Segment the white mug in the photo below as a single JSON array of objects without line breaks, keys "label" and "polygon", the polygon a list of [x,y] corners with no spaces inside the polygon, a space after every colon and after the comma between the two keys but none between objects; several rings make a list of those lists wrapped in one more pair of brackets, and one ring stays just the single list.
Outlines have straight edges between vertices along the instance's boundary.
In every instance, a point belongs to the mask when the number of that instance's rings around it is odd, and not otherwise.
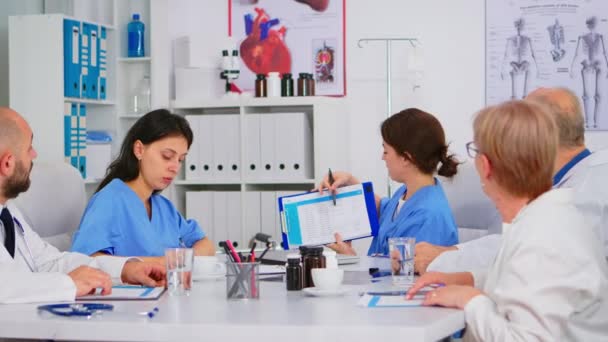
[{"label": "white mug", "polygon": [[213,275],[225,275],[226,269],[225,264],[220,262],[217,256],[194,256],[194,268],[193,273],[195,278]]}]

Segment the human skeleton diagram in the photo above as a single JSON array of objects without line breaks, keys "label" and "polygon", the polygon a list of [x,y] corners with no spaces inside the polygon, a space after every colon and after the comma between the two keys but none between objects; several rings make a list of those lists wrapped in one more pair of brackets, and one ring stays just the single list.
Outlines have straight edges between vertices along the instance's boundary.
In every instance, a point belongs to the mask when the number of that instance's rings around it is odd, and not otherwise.
[{"label": "human skeleton diagram", "polygon": [[517,35],[508,38],[507,40],[503,62],[501,66],[501,79],[505,79],[505,68],[507,64],[512,68],[509,72],[511,83],[511,99],[520,99],[525,97],[527,93],[530,71],[530,63],[534,61],[534,67],[538,74],[538,69],[532,46],[531,38],[521,34],[524,27],[524,18],[519,18],[513,23],[517,31]]},{"label": "human skeleton diagram", "polygon": [[598,115],[601,99],[599,81],[602,74],[606,73],[607,77],[608,61],[604,43],[603,36],[595,31],[597,21],[597,17],[589,17],[586,21],[589,32],[578,37],[577,47],[572,62],[570,70],[570,77],[575,78],[575,64],[582,56],[581,66],[582,64],[581,75],[583,86],[583,96],[582,96],[585,114],[585,124],[587,128],[597,128],[598,120]]},{"label": "human skeleton diagram", "polygon": [[560,25],[560,24],[557,18],[554,24],[548,27],[548,30],[551,43],[553,45],[553,49],[550,51],[553,61],[556,62],[560,61],[564,56],[566,51],[560,47],[565,43],[565,39],[563,26]]}]

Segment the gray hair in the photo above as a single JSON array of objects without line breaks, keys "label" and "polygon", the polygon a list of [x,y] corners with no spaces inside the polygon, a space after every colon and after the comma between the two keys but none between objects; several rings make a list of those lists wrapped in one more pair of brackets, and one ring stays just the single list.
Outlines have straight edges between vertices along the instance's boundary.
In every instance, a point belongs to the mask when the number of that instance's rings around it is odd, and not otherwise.
[{"label": "gray hair", "polygon": [[565,88],[549,88],[537,94],[531,94],[530,99],[546,107],[546,108],[553,117],[558,127],[559,139],[559,146],[562,148],[571,148],[584,146],[585,142],[584,116],[578,96],[572,90]]}]

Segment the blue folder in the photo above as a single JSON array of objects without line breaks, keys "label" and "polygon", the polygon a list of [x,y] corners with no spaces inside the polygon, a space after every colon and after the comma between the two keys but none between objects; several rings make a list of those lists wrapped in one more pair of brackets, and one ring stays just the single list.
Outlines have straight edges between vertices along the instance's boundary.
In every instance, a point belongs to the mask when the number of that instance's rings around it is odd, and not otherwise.
[{"label": "blue folder", "polygon": [[78,104],[74,103],[67,102],[63,105],[65,106],[64,113],[64,155],[66,162],[70,163],[74,167],[78,170],[78,143],[77,139],[78,133]]},{"label": "blue folder", "polygon": [[[336,197],[336,205],[333,204],[333,197],[328,191],[321,195],[315,192],[310,192],[280,197],[278,201],[283,244],[284,249],[296,248],[302,246],[320,245],[335,242],[334,233],[339,232],[345,240],[350,240],[374,236],[378,234],[379,224],[372,182],[366,182],[361,184],[339,188]],[[361,208],[361,212],[352,212],[349,208],[357,208]],[[310,223],[318,217],[320,221],[315,223],[313,228]],[[357,225],[358,230],[354,232],[347,230]],[[331,222],[335,222],[336,226],[331,226]],[[308,231],[311,227],[315,233]],[[337,219],[341,217],[344,223]],[[345,210],[349,213],[344,215]]]},{"label": "blue folder", "polygon": [[90,23],[82,23],[82,32],[83,36],[82,41],[81,55],[82,61],[82,77],[84,97],[91,99],[98,99],[98,79],[99,75],[98,50],[98,26]]},{"label": "blue folder", "polygon": [[81,103],[78,115],[78,126],[77,141],[78,149],[77,147],[78,155],[78,169],[84,179],[86,179],[86,114],[86,105]]},{"label": "blue folder", "polygon": [[102,26],[100,30],[98,42],[98,52],[99,74],[99,90],[98,88],[99,95],[99,99],[104,100],[107,98],[107,33],[106,28]]},{"label": "blue folder", "polygon": [[81,37],[80,32],[80,22],[74,20],[66,19],[65,18],[63,31],[64,37],[64,96],[77,98],[80,97],[80,70],[81,66],[80,57],[80,41]]}]

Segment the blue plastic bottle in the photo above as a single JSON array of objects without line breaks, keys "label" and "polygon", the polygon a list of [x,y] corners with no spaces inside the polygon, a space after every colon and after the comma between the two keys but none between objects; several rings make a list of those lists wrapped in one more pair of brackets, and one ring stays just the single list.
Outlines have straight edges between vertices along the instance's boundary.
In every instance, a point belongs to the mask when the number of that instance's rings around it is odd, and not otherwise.
[{"label": "blue plastic bottle", "polygon": [[132,15],[133,20],[129,23],[127,28],[128,32],[128,57],[145,57],[144,40],[144,33],[145,27],[144,23],[140,21],[140,16],[137,12]]}]

